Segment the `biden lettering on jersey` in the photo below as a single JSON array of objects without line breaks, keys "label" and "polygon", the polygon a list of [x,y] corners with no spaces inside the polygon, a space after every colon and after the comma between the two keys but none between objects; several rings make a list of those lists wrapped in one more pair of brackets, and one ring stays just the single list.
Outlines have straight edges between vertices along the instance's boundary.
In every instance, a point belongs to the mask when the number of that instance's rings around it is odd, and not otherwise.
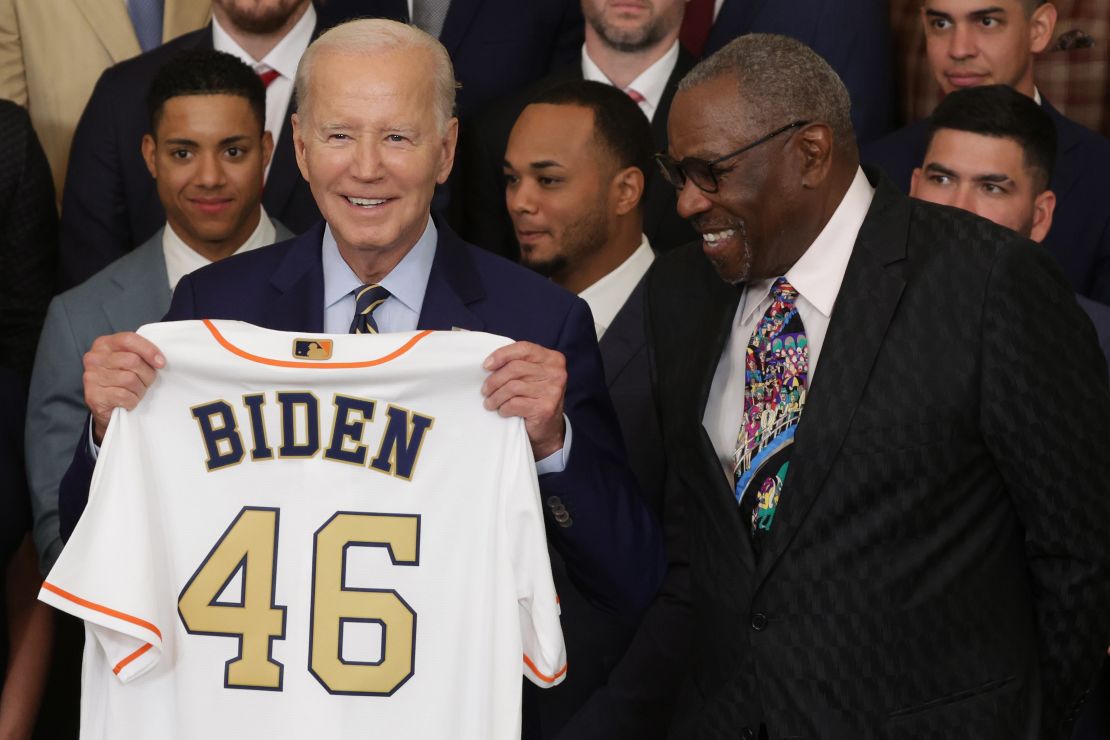
[{"label": "biden lettering on jersey", "polygon": [[[322,417],[319,399],[309,391],[276,391],[271,394],[257,393],[243,396],[241,406],[237,407],[225,400],[215,400],[192,407],[190,411],[198,425],[207,455],[206,466],[210,472],[236,465],[249,455],[251,461],[279,459],[301,459],[315,457],[324,445],[322,459],[366,467],[407,480],[412,479],[423,443],[434,422],[433,418],[392,404],[388,404],[381,418],[374,419],[379,403],[375,400],[335,394],[330,409],[325,409]],[[242,431],[242,420],[249,430],[249,451]],[[272,396],[277,410],[267,410],[267,395]]]}]

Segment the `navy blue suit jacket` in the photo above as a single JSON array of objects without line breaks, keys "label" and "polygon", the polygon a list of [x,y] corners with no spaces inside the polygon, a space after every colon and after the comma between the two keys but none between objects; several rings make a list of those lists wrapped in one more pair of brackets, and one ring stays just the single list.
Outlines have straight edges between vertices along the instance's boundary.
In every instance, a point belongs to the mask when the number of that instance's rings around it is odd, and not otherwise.
[{"label": "navy blue suit jacket", "polygon": [[895,93],[888,3],[883,0],[725,0],[711,30],[704,52],[707,57],[738,36],[750,33],[772,33],[786,35],[806,43],[823,57],[844,81],[852,100],[852,117],[858,140],[865,142],[879,138],[891,130],[895,122]]},{"label": "navy blue suit jacket", "polygon": [[[109,68],[100,77],[75,131],[64,191],[60,241],[60,264],[63,289],[79,284],[122,255],[143,244],[166,223],[165,213],[141,154],[141,140],[149,130],[149,115],[145,105],[146,91],[160,67],[184,49],[213,49],[212,25],[181,36],[157,48]],[[262,201],[267,213],[296,233],[306,230],[320,218],[314,199],[296,164],[289,118],[296,108],[292,99],[281,132],[274,132],[275,147]]]},{"label": "navy blue suit jacket", "polygon": [[[605,389],[605,381],[590,312],[583,301],[533,273],[460,240],[438,221],[439,239],[418,325],[420,329],[485,331],[559,350],[566,356],[568,373],[565,407],[574,434],[567,469],[540,477],[549,535],[579,587],[595,604],[615,613],[637,614],[651,601],[663,576],[664,561],[658,522],[641,501],[638,488],[627,465],[613,408]],[[177,286],[165,321],[203,318],[241,320],[274,330],[319,333],[323,331],[323,271],[321,257],[322,222],[306,233],[273,246],[229,258],[184,277]],[[61,485],[59,502],[62,537],[67,539],[86,503],[93,465],[83,440]],[[558,524],[550,513],[560,502],[571,517]]]},{"label": "navy blue suit jacket", "polygon": [[[1105,176],[1110,169],[1110,141],[1064,116],[1044,100],[1043,107],[1056,124],[1058,139],[1056,162],[1050,184],[1057,197],[1052,227],[1043,243],[1053,255],[1077,293],[1110,305],[1110,211],[1107,207]],[[905,192],[909,191],[913,169],[923,164],[927,144],[929,119],[922,119],[862,149],[862,162],[880,167],[894,184]]]},{"label": "navy blue suit jacket", "polygon": [[[466,118],[494,100],[514,93],[529,83],[576,59],[583,42],[584,23],[578,0],[451,0],[439,38],[451,56],[457,80],[461,85],[457,98],[459,117]],[[365,17],[384,17],[404,21],[409,21],[406,0],[329,0],[319,8],[319,25],[324,28],[352,18]]]}]

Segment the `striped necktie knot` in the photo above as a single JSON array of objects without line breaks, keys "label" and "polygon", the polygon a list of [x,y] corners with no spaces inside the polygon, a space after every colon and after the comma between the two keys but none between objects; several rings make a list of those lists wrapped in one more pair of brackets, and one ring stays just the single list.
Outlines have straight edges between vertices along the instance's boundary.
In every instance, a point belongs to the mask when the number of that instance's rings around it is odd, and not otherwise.
[{"label": "striped necktie knot", "polygon": [[387,289],[376,283],[361,286],[353,292],[356,306],[353,320],[350,329],[350,333],[362,334],[379,332],[377,324],[373,317],[373,313],[391,294]]}]

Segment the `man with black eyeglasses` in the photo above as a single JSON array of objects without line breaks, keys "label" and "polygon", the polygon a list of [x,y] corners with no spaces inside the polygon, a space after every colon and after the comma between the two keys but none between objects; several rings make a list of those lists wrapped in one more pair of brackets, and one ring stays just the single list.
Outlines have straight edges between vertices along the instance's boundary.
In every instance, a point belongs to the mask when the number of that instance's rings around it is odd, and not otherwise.
[{"label": "man with black eyeglasses", "polygon": [[827,739],[925,738],[1004,740],[1066,737],[1105,651],[1110,600],[1109,496],[1110,389],[1094,333],[1050,255],[1019,235],[971,214],[909,199],[875,170],[861,170],[844,84],[811,49],[781,36],[751,35],[738,39],[699,65],[680,84],[669,118],[669,149],[657,158],[668,181],[678,189],[678,207],[703,240],[657,258],[648,278],[646,305],[649,347],[667,466],[666,485],[669,570],[667,582],[610,685],[639,698],[646,711],[663,701],[657,687],[684,673],[668,732],[670,738]]}]

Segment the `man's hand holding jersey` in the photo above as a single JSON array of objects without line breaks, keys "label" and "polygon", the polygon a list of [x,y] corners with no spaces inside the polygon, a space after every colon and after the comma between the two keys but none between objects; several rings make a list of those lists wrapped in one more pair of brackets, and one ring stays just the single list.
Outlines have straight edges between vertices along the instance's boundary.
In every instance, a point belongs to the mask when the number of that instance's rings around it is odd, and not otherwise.
[{"label": "man's hand holding jersey", "polygon": [[[523,417],[535,459],[540,461],[563,448],[566,428],[563,407],[567,376],[565,359],[562,353],[527,342],[515,342],[497,350],[486,359],[482,367],[491,371],[482,388],[486,408],[507,416]],[[99,446],[106,431],[113,410],[118,406],[131,411],[135,408],[154,379],[157,370],[165,366],[165,358],[154,344],[133,331],[99,337],[83,358],[84,369],[83,380],[85,402],[93,417],[93,441]]]}]

